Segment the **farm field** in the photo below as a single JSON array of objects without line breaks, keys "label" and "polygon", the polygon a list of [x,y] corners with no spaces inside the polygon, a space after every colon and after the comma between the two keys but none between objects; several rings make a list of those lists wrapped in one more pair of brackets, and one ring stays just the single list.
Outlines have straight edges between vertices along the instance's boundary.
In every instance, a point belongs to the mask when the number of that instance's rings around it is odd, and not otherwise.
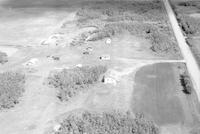
[{"label": "farm field", "polygon": [[197,101],[198,99],[194,91],[191,95],[185,95],[182,89],[181,85],[178,81],[180,76],[179,73],[183,73],[184,68],[185,67],[181,64],[158,63],[153,65],[146,66],[142,68],[136,73],[135,78],[136,86],[135,84],[133,95],[132,104],[133,111],[139,111],[137,112],[143,111],[145,115],[152,119],[161,126],[163,132],[170,130],[170,133],[199,133],[198,128],[199,130],[199,114],[200,106]]},{"label": "farm field", "polygon": [[171,3],[172,5],[180,26],[187,39],[186,39],[189,46],[190,46],[191,50],[193,53],[199,65],[200,65],[200,53],[199,49],[200,49],[199,43],[200,31],[199,27],[200,25],[200,17],[199,13],[200,9],[200,2],[195,0],[193,1],[171,1]]},{"label": "farm field", "polygon": [[0,0],[0,31],[0,80],[0,129],[2,134],[87,134],[98,134],[103,133],[112,134],[116,133],[121,134],[196,134],[200,133],[200,105],[186,66],[175,37],[163,3],[159,0],[135,0],[131,1],[125,0],[118,1],[104,0],[78,1],[68,0],[60,0],[56,1],[50,0],[33,1],[17,0]]}]

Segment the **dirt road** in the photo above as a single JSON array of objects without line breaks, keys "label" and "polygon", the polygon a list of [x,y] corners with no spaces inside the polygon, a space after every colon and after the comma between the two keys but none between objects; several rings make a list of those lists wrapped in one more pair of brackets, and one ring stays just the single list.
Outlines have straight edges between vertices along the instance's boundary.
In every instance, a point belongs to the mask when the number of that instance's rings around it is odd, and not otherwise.
[{"label": "dirt road", "polygon": [[198,97],[199,102],[200,100],[200,70],[196,61],[189,47],[186,42],[181,30],[178,24],[177,20],[173,11],[170,5],[168,0],[163,0],[164,4],[166,8],[167,14],[168,12],[169,19],[171,23],[174,33],[178,43],[183,56],[186,62],[187,67],[188,69],[189,74],[190,72],[191,79],[193,83],[195,89]]}]

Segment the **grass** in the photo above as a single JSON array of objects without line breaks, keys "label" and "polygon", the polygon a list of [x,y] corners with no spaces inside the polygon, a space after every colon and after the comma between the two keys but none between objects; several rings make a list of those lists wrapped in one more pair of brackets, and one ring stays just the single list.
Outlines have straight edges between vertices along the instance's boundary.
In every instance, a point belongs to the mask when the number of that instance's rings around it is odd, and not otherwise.
[{"label": "grass", "polygon": [[25,76],[23,74],[15,72],[5,72],[0,74],[0,109],[8,109],[12,107],[14,107],[15,104],[19,103],[19,97],[21,97],[24,91]]},{"label": "grass", "polygon": [[0,51],[0,64],[4,64],[4,63],[8,62],[7,55],[6,53]]},{"label": "grass", "polygon": [[78,115],[72,114],[70,115],[61,122],[61,127],[58,133],[57,131],[56,134],[72,134],[70,133],[77,134],[159,134],[159,130],[157,126],[151,121],[146,120],[142,114],[137,114],[135,118],[134,119],[130,113],[131,112],[124,113],[116,111],[110,112],[97,113],[93,112],[85,111]]},{"label": "grass", "polygon": [[198,44],[199,43],[195,41],[191,38],[187,38],[186,41],[188,45],[191,49],[194,55],[195,59],[196,59],[199,66],[200,66],[200,55],[199,48],[197,48]]},{"label": "grass", "polygon": [[[176,65],[180,63],[170,64],[172,63],[158,63],[156,64],[150,65],[142,67],[135,75],[135,80],[136,86],[134,87],[134,91],[132,101],[132,106],[133,111],[136,111],[144,113],[147,117],[150,117],[159,125],[175,124],[181,122],[183,122],[185,117],[182,104],[180,102],[179,98],[177,98],[177,90],[180,88],[173,88],[175,87],[179,87],[179,81],[176,81],[178,76],[179,79],[179,71]],[[186,106],[186,108],[188,103],[183,106]],[[147,76],[155,76],[153,77],[149,77]]]},{"label": "grass", "polygon": [[60,72],[58,72],[51,77],[49,77],[49,84],[58,89],[59,92],[57,96],[61,101],[67,101],[71,98],[76,95],[80,92],[87,88],[88,86],[93,84],[96,83],[101,75],[106,72],[107,68],[104,66],[99,65],[97,66],[91,66],[93,67],[88,66],[84,66],[80,68],[78,67],[71,69],[65,69]]}]

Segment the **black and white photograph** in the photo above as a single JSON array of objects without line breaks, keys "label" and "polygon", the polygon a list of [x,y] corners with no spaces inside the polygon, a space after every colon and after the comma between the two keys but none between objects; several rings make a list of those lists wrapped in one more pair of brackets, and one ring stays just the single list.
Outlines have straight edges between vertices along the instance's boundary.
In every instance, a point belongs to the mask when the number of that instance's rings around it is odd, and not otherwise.
[{"label": "black and white photograph", "polygon": [[0,134],[200,134],[200,0],[0,0]]}]

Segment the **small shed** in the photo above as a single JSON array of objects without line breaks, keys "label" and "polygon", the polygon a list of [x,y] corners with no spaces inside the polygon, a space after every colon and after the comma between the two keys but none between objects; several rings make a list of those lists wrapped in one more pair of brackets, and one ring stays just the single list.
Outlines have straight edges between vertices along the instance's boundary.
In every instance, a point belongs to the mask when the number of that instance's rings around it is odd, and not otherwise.
[{"label": "small shed", "polygon": [[110,55],[103,55],[99,57],[99,59],[104,60],[110,60],[111,59]]},{"label": "small shed", "polygon": [[113,78],[104,76],[102,82],[105,84],[111,84],[115,86],[117,85],[117,81],[114,79]]},{"label": "small shed", "polygon": [[36,58],[33,58],[23,64],[25,66],[37,66],[39,62],[40,61]]}]

